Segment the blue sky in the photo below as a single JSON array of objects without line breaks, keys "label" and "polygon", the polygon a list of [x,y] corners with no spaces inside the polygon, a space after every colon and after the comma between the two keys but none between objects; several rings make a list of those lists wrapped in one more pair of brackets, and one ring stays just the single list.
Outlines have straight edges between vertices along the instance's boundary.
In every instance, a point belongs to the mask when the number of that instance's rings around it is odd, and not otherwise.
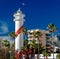
[{"label": "blue sky", "polygon": [[[41,29],[46,30],[47,25],[51,23],[54,23],[58,28],[57,34],[58,33],[60,33],[60,0],[0,0],[0,36],[7,36],[10,32],[14,31],[14,26],[15,28],[14,24],[14,20],[13,22],[14,17],[13,16],[14,12],[15,12],[20,8],[26,16],[25,17],[25,24],[23,25],[25,25],[27,29],[34,29],[38,28]],[[24,3],[24,5],[21,4]]]}]

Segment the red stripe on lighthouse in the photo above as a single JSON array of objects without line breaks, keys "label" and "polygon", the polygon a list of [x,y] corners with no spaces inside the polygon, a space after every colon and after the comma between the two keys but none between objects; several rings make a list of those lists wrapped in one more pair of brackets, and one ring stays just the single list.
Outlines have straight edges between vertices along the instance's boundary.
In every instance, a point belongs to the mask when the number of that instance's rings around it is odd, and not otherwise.
[{"label": "red stripe on lighthouse", "polygon": [[15,34],[17,35],[20,34],[23,28],[23,26],[21,26],[16,32]]}]

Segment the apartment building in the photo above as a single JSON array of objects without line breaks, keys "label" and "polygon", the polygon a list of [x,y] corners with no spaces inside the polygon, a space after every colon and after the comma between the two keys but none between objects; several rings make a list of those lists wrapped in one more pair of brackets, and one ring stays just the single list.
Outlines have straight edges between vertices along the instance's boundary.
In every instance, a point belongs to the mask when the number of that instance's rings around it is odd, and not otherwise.
[{"label": "apartment building", "polygon": [[2,37],[0,37],[0,49],[2,46]]},{"label": "apartment building", "polygon": [[[49,31],[42,30],[38,29],[34,29],[32,30],[28,30],[28,44],[31,44],[32,42],[32,40],[36,40],[36,43],[38,43],[38,39],[34,37],[33,33],[37,31],[40,31],[42,33],[42,37],[40,37],[40,41],[41,41],[43,47],[46,48],[46,43],[47,35],[50,34]],[[49,36],[49,38],[50,38],[50,37]]]}]

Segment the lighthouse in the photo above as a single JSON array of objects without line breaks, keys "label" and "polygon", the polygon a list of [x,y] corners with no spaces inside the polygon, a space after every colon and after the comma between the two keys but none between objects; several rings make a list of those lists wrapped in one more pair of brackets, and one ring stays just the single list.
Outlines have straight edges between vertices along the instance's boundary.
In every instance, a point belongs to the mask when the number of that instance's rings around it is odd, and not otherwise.
[{"label": "lighthouse", "polygon": [[17,36],[15,38],[15,51],[20,51],[22,46],[23,46],[23,35],[22,31],[24,22],[24,18],[25,16],[19,8],[16,13],[14,13],[13,17],[14,15],[15,26],[15,33]]}]

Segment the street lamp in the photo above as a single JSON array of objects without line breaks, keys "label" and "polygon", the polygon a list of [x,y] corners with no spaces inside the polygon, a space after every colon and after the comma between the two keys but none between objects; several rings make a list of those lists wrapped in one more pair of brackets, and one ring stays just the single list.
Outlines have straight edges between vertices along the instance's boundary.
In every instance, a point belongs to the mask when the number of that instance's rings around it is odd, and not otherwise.
[{"label": "street lamp", "polygon": [[11,40],[10,42],[10,52],[9,50],[10,59],[11,59],[12,54],[11,47]]},{"label": "street lamp", "polygon": [[4,46],[5,52],[5,59],[6,59],[6,48],[8,48]]},{"label": "street lamp", "polygon": [[9,51],[10,57],[10,59],[11,59],[11,50]]}]

